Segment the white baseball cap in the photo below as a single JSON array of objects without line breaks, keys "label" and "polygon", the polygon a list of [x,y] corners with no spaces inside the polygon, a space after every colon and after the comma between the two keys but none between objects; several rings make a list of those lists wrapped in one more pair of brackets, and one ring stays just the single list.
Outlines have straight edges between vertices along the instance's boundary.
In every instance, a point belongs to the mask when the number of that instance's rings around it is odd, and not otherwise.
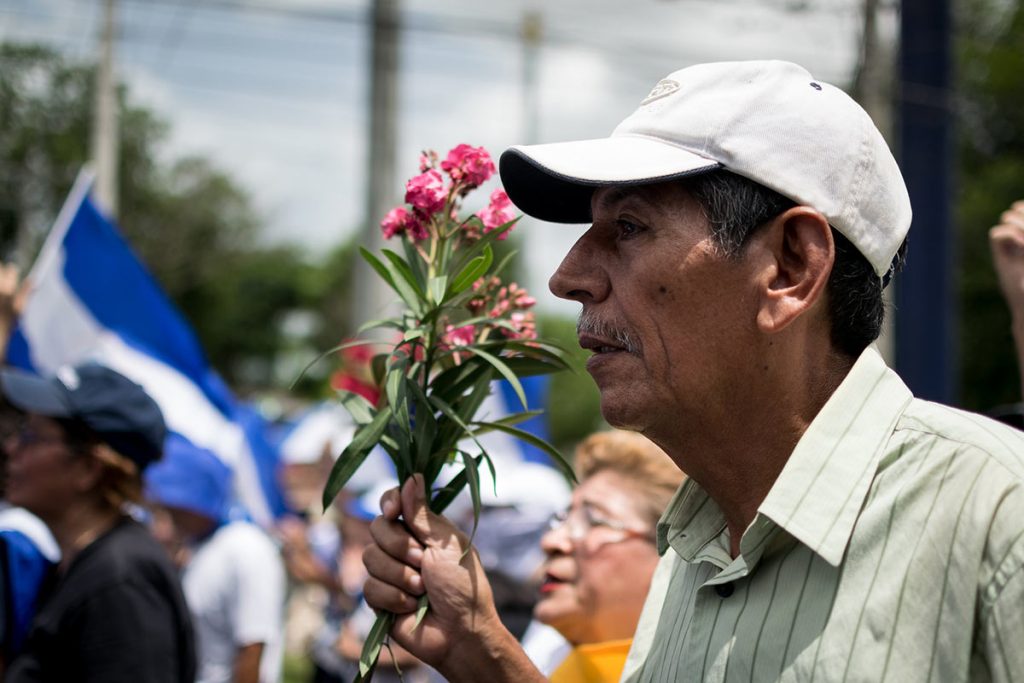
[{"label": "white baseball cap", "polygon": [[523,212],[545,221],[583,224],[591,220],[590,198],[595,188],[612,185],[644,184],[680,178],[722,168],[755,181],[799,203],[816,209],[867,258],[880,278],[887,273],[911,223],[911,206],[904,180],[888,146],[866,112],[841,89],[816,79],[801,66],[783,61],[750,61],[701,64],[680,70],[661,80],[635,111],[606,138],[570,142],[511,147],[500,158],[500,176],[510,198]]}]

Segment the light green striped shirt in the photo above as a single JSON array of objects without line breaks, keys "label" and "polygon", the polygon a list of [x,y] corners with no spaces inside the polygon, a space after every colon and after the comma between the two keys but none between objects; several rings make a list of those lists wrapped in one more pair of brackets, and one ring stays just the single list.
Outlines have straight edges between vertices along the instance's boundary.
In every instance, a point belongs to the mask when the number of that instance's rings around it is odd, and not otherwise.
[{"label": "light green striped shirt", "polygon": [[916,399],[873,349],[869,347],[809,427],[741,539],[739,556],[733,560],[722,511],[693,480],[683,483],[658,527],[660,561],[623,676],[625,682],[668,681],[896,681],[1024,681],[1024,436],[987,418]]}]

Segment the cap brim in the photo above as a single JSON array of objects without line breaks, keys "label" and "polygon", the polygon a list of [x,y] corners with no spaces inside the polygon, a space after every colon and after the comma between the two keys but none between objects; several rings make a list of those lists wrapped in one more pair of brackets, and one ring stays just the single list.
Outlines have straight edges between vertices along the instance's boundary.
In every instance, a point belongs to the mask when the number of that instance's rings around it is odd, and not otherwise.
[{"label": "cap brim", "polygon": [[16,368],[2,368],[0,372],[0,389],[7,400],[20,410],[49,417],[72,417],[74,413],[71,405],[64,394],[56,385],[56,380],[43,378]]},{"label": "cap brim", "polygon": [[591,196],[597,187],[645,184],[671,180],[705,172],[721,167],[720,163],[674,145],[654,139],[635,136],[619,136],[606,138],[560,143],[511,147],[500,156],[499,169],[503,185],[512,202],[526,214],[542,220],[563,223],[586,223],[591,221]]}]

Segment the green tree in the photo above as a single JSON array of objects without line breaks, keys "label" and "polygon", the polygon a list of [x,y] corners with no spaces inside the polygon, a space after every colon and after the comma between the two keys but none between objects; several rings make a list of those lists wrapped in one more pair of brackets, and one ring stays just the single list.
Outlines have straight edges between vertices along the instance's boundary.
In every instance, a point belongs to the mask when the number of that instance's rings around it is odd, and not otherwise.
[{"label": "green tree", "polygon": [[[194,327],[212,363],[230,383],[244,390],[271,377],[266,369],[283,343],[281,323],[289,310],[313,307],[312,297],[323,293],[304,286],[313,268],[298,248],[266,248],[258,245],[262,222],[247,194],[232,179],[205,160],[194,156],[163,163],[159,153],[169,128],[153,111],[133,104],[124,88],[119,91],[121,140],[119,166],[120,228],[132,247]],[[43,46],[0,44],[0,248],[7,257],[15,254],[24,265],[31,259],[54,219],[79,170],[87,160],[92,111],[93,78],[91,65],[72,63]]]},{"label": "green tree", "polygon": [[959,189],[957,212],[960,264],[959,276],[961,315],[960,331],[962,404],[972,409],[985,410],[1001,404],[1020,400],[1009,314],[998,287],[987,242],[987,229],[998,222],[1000,213],[1014,200],[1024,197],[1024,109],[1021,105],[1021,74],[1024,70],[1024,13],[1018,0],[961,0],[957,9],[957,111],[959,135]]}]

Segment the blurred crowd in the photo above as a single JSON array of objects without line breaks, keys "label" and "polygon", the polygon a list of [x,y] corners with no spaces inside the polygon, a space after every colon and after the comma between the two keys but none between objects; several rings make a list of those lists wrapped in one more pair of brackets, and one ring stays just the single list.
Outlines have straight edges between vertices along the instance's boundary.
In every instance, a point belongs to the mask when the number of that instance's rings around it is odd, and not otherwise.
[{"label": "blurred crowd", "polygon": [[[371,539],[385,491],[395,486],[384,455],[379,453],[325,510],[320,497],[335,458],[353,431],[342,412],[327,406],[284,449],[281,479],[291,511],[269,529],[252,522],[233,497],[233,471],[216,456],[168,433],[158,407],[139,386],[107,367],[81,364],[45,378],[6,368],[0,375],[0,458],[0,577],[3,583],[0,664],[7,681],[135,681],[267,683],[281,680],[284,659],[307,663],[309,683],[336,683],[356,678],[362,645],[376,617],[361,598],[366,575],[362,556]],[[655,525],[684,476],[664,453],[638,434],[611,430],[593,435],[578,445],[574,461],[579,483],[573,491],[552,467],[522,458],[515,444],[495,435],[486,445],[497,465],[497,481],[482,481],[483,506],[476,521],[469,499],[458,499],[445,514],[473,538],[500,617],[544,674],[557,682],[618,680],[657,560]],[[1024,386],[1024,203],[1017,202],[990,233],[995,266],[1011,312]],[[441,677],[394,644],[383,652],[375,680],[433,681]],[[6,340],[18,312],[21,289],[15,271],[0,268],[0,339]],[[1019,407],[1004,419],[1019,421]]]}]

